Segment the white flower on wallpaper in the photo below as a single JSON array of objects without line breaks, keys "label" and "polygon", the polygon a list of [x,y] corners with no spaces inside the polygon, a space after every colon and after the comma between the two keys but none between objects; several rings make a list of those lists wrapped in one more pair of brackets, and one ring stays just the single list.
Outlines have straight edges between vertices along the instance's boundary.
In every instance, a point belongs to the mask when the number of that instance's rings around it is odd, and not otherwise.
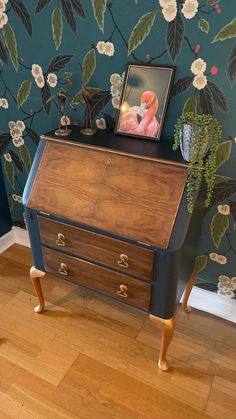
[{"label": "white flower on wallpaper", "polygon": [[121,76],[117,73],[113,73],[110,77],[110,83],[113,85],[118,85],[123,83],[123,77]]},{"label": "white flower on wallpaper", "polygon": [[230,206],[226,204],[224,205],[218,205],[217,208],[218,212],[223,215],[229,215],[230,213]]},{"label": "white flower on wallpaper", "polygon": [[69,117],[68,117],[65,115],[63,115],[60,120],[61,125],[63,126],[70,125],[70,121]]},{"label": "white flower on wallpaper", "polygon": [[185,0],[185,1],[181,10],[183,14],[186,19],[192,19],[196,14],[198,10],[199,2],[196,0]]},{"label": "white flower on wallpaper", "polygon": [[4,156],[5,160],[9,162],[12,162],[12,158],[10,153],[5,153]]},{"label": "white flower on wallpaper", "polygon": [[110,57],[111,56],[113,56],[115,52],[114,44],[111,42],[106,42],[105,46],[105,50],[104,54]]},{"label": "white flower on wallpaper", "polygon": [[52,88],[56,87],[57,83],[57,75],[53,73],[49,73],[47,76],[47,81],[51,88],[52,86]]},{"label": "white flower on wallpaper", "polygon": [[14,146],[18,148],[24,144],[24,140],[22,137],[22,135],[25,129],[25,125],[23,121],[19,120],[15,122],[13,121],[9,121],[8,125],[10,129],[10,132]]},{"label": "white flower on wallpaper", "polygon": [[169,22],[173,21],[176,17],[177,13],[177,6],[176,4],[172,4],[162,9],[162,13],[166,21]]},{"label": "white flower on wallpaper", "polygon": [[25,129],[25,125],[23,121],[19,120],[17,120],[16,125],[16,127],[20,130],[21,130],[22,133]]},{"label": "white flower on wallpaper", "polygon": [[2,29],[4,25],[6,25],[8,21],[8,17],[5,12],[1,13],[0,11],[0,29]]},{"label": "white flower on wallpaper", "polygon": [[31,72],[34,78],[35,82],[39,88],[43,88],[45,84],[45,80],[43,75],[43,71],[41,66],[37,64],[33,64],[31,70]]},{"label": "white flower on wallpaper", "polygon": [[113,108],[118,109],[119,109],[120,101],[120,97],[113,97],[112,100],[112,104]]},{"label": "white flower on wallpaper", "polygon": [[22,203],[22,197],[21,196],[16,194],[12,194],[12,199],[17,202],[20,203]]},{"label": "white flower on wallpaper", "polygon": [[104,118],[99,118],[101,119],[96,119],[96,125],[98,129],[106,129],[106,123]]},{"label": "white flower on wallpaper", "polygon": [[1,108],[8,109],[9,105],[8,100],[5,98],[0,98],[0,108],[3,107]]},{"label": "white flower on wallpaper", "polygon": [[[176,18],[177,14],[177,1],[175,0],[159,0],[159,3],[162,8],[162,13],[166,21],[169,22],[173,21]],[[181,10],[183,14],[186,19],[192,19],[196,14],[198,10],[199,2],[196,0],[185,0],[185,2],[184,2]]]},{"label": "white flower on wallpaper", "polygon": [[45,80],[43,75],[38,75],[40,76],[35,77],[35,81],[37,85],[39,88],[43,88],[45,84]]},{"label": "white flower on wallpaper", "polygon": [[37,64],[33,64],[32,67],[31,72],[34,78],[39,77],[37,76],[43,75],[42,67],[41,66]]},{"label": "white flower on wallpaper", "polygon": [[234,298],[234,296],[236,289],[236,277],[229,278],[228,276],[224,275],[220,275],[218,278],[218,289],[217,293],[221,295],[226,296],[230,298]]},{"label": "white flower on wallpaper", "polygon": [[115,52],[114,44],[111,42],[109,42],[99,41],[96,46],[97,50],[100,54],[103,54],[110,57],[111,56],[113,56]]},{"label": "white flower on wallpaper", "polygon": [[18,148],[23,145],[24,145],[24,139],[21,137],[17,138],[13,138],[13,142],[14,146]]},{"label": "white flower on wallpaper", "polygon": [[113,73],[110,77],[111,88],[110,89],[112,97],[112,106],[116,109],[118,109],[119,108],[121,95],[124,78],[124,72],[121,76],[117,73]]},{"label": "white flower on wallpaper", "polygon": [[104,54],[105,52],[105,42],[103,41],[99,41],[96,46],[97,50],[100,54]]},{"label": "white flower on wallpaper", "polygon": [[0,3],[0,15],[4,14],[2,13],[5,12],[6,8],[6,6],[5,1],[1,0]]},{"label": "white flower on wallpaper", "polygon": [[196,75],[193,80],[193,86],[199,90],[204,89],[207,84],[207,77],[205,75],[201,74],[202,75]]},{"label": "white flower on wallpaper", "polygon": [[192,63],[191,67],[191,71],[194,75],[198,75],[203,74],[206,70],[206,63],[202,58],[198,58]]},{"label": "white flower on wallpaper", "polygon": [[174,20],[177,14],[177,4],[176,0],[159,0],[160,5],[162,8],[162,13],[164,17],[167,22],[170,22]]},{"label": "white flower on wallpaper", "polygon": [[164,8],[170,5],[176,4],[176,0],[159,0],[159,3],[162,8]]},{"label": "white flower on wallpaper", "polygon": [[227,263],[227,257],[223,255],[220,255],[216,253],[210,253],[209,256],[211,260],[220,264],[223,265]]},{"label": "white flower on wallpaper", "polygon": [[198,57],[191,65],[191,71],[195,76],[193,80],[193,86],[197,89],[199,90],[204,89],[204,88],[207,84],[207,78],[204,74],[204,73],[206,70],[206,63],[203,59],[199,58]]}]

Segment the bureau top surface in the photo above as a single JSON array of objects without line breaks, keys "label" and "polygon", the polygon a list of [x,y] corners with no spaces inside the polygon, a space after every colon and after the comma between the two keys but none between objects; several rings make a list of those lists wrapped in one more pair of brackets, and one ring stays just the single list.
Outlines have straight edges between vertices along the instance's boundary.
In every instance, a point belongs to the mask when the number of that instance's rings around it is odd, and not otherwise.
[{"label": "bureau top surface", "polygon": [[170,239],[187,178],[187,170],[186,166],[181,166],[109,152],[95,148],[73,147],[67,143],[46,141],[37,169],[34,174],[34,179],[26,205],[30,208],[97,229],[139,242],[143,242],[161,248],[167,248]]},{"label": "bureau top surface", "polygon": [[120,154],[134,155],[134,156],[148,159],[157,160],[183,166],[187,166],[187,163],[183,159],[180,152],[173,151],[172,144],[168,141],[163,140],[159,141],[145,140],[141,138],[134,138],[115,134],[110,131],[98,130],[96,134],[92,136],[87,136],[80,134],[80,128],[76,126],[71,126],[72,132],[70,136],[62,138],[55,135],[53,130],[42,136],[42,138],[48,141],[56,141],[61,143],[64,142],[76,146],[76,145],[86,147],[95,147],[99,149],[105,149],[108,151],[116,152]]}]

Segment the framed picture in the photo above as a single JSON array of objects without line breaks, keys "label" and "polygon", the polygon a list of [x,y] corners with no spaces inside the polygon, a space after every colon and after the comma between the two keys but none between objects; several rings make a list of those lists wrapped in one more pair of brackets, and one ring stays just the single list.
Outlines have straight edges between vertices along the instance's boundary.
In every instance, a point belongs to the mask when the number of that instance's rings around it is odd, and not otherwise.
[{"label": "framed picture", "polygon": [[174,79],[175,67],[169,66],[129,63],[126,71],[119,109],[115,129],[115,133],[125,135],[149,139],[159,141],[164,121],[172,84]]}]

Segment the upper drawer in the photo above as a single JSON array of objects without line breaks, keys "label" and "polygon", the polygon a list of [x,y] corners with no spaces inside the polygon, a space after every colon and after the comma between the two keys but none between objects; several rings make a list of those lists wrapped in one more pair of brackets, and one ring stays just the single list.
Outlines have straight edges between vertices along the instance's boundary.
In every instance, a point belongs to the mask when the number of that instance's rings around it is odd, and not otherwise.
[{"label": "upper drawer", "polygon": [[55,248],[62,249],[73,254],[95,261],[141,278],[152,280],[153,275],[154,253],[153,251],[99,234],[60,222],[38,216],[41,241],[44,244]]}]

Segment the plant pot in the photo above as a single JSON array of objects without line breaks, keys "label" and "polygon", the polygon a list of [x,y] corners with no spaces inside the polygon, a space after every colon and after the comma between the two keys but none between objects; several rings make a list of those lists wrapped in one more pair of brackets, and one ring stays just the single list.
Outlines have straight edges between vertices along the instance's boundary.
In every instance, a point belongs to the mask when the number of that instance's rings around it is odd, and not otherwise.
[{"label": "plant pot", "polygon": [[[180,147],[182,155],[185,161],[189,162],[190,160],[192,145],[194,141],[194,136],[193,129],[191,124],[185,123],[182,127],[179,134],[180,136]],[[208,144],[206,144],[201,150],[197,150],[196,155],[192,157],[195,160],[199,160],[199,159],[204,157],[206,154],[208,150]],[[199,127],[199,138],[200,136],[202,127]]]}]

